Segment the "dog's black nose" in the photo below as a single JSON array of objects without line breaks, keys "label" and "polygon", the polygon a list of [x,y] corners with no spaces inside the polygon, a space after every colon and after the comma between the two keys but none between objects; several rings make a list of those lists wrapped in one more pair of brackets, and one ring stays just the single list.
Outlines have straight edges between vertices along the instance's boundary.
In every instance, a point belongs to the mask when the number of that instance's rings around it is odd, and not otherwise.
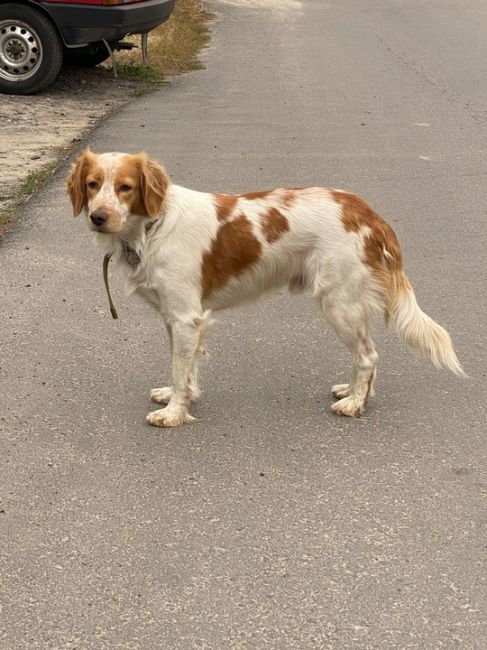
[{"label": "dog's black nose", "polygon": [[103,225],[107,222],[108,216],[105,212],[99,210],[95,210],[90,216],[91,221],[92,221],[95,226],[99,227]]}]

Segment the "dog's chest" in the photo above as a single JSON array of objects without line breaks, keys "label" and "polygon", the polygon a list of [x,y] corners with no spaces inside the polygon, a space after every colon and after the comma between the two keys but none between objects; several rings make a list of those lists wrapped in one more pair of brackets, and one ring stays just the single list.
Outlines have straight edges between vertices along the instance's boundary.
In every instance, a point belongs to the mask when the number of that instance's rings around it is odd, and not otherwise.
[{"label": "dog's chest", "polygon": [[158,308],[158,310],[161,306],[161,302],[159,294],[155,290],[143,285],[137,287],[135,292],[137,296],[141,297],[144,301],[149,303],[149,304]]},{"label": "dog's chest", "polygon": [[161,302],[159,293],[156,289],[150,267],[145,262],[134,250],[130,249],[124,252],[121,261],[125,273],[127,290],[129,294],[134,294],[154,306],[159,307]]}]

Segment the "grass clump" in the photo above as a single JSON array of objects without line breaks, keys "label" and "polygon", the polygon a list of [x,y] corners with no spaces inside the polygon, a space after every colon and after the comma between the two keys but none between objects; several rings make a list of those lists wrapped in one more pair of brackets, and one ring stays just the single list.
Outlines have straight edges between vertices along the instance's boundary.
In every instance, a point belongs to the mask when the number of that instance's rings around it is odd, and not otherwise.
[{"label": "grass clump", "polygon": [[[149,33],[148,40],[148,59],[151,65],[145,66],[140,64],[141,56],[140,50],[121,51],[117,55],[117,69],[121,75],[128,73],[132,77],[138,77],[142,80],[149,83],[158,84],[162,82],[165,75],[179,74],[204,67],[198,56],[200,52],[208,43],[210,39],[210,35],[207,23],[213,16],[205,6],[203,0],[177,0],[174,11],[166,22]],[[140,37],[135,36],[126,39],[140,45]]]},{"label": "grass clump", "polygon": [[48,183],[55,171],[57,164],[49,164],[37,171],[29,173],[28,175],[22,183],[17,193],[17,197],[20,198],[28,196],[42,188]]},{"label": "grass clump", "polygon": [[161,71],[150,65],[137,64],[136,62],[117,62],[117,71],[121,76],[132,77],[146,82],[159,83],[164,81],[164,76]]},{"label": "grass clump", "polygon": [[0,235],[10,225],[14,218],[15,214],[15,208],[0,208]]},{"label": "grass clump", "polygon": [[0,201],[4,202],[4,206],[0,205],[0,235],[4,233],[15,218],[17,207],[31,195],[48,184],[54,173],[57,168],[57,163],[51,163],[34,172],[30,172],[26,178],[22,182],[19,188],[10,195],[0,197]]}]

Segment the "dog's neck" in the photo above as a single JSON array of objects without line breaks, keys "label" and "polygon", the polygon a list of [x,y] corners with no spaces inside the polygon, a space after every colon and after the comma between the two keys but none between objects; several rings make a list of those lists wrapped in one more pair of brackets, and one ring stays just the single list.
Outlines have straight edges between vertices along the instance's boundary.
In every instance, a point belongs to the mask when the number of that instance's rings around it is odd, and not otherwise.
[{"label": "dog's neck", "polygon": [[157,217],[151,218],[146,216],[133,218],[127,223],[122,231],[116,236],[119,255],[117,257],[125,261],[131,266],[137,266],[140,262],[144,252],[149,234],[153,232],[160,227],[164,227],[166,214],[168,207],[173,201],[173,186],[169,185],[161,209]]},{"label": "dog's neck", "polygon": [[120,243],[121,251],[120,257],[132,267],[140,264],[148,235],[158,221],[158,219],[154,219],[135,222],[132,226],[129,231],[123,231],[118,238]]}]

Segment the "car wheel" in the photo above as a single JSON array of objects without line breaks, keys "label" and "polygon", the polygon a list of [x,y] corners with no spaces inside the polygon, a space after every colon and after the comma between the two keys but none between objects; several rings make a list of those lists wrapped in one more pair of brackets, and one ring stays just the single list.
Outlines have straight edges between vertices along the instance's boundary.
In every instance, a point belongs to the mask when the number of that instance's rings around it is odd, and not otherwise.
[{"label": "car wheel", "polygon": [[46,88],[58,75],[61,68],[63,51],[60,37],[50,20],[40,12],[25,5],[8,4],[0,4],[0,92],[14,94],[34,94]]},{"label": "car wheel", "polygon": [[92,67],[95,66],[109,58],[110,54],[103,42],[96,42],[86,46],[78,48],[66,48],[64,52],[64,65],[69,66]]}]

